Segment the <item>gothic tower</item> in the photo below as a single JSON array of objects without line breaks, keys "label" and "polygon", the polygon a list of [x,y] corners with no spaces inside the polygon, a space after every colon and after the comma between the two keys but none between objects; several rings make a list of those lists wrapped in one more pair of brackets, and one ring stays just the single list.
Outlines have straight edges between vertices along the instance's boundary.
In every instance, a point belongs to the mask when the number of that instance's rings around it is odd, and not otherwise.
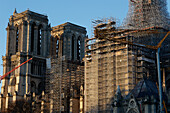
[{"label": "gothic tower", "polygon": [[25,95],[26,96],[30,95],[31,93],[40,94],[44,89],[44,79],[46,67],[46,58],[49,56],[50,32],[51,29],[49,24],[48,23],[48,17],[44,15],[33,12],[29,10],[27,10],[21,13],[17,13],[16,8],[12,16],[10,17],[8,25],[6,29],[7,30],[7,34],[6,55],[2,57],[3,61],[3,74],[7,73],[15,67],[20,65],[22,63],[30,58],[34,58],[33,59],[32,61],[27,63],[16,70],[10,74],[2,80],[2,86],[1,91],[0,106],[1,110],[8,108],[9,104],[9,102],[14,102],[19,99],[23,99]]},{"label": "gothic tower", "polygon": [[83,62],[84,54],[85,39],[87,38],[86,33],[86,28],[68,22],[54,27],[52,27],[51,38],[51,54],[52,58],[51,63],[51,68],[50,73],[46,78],[47,82],[46,83],[46,90],[45,90],[49,97],[50,108],[50,112],[57,112],[66,113],[71,112],[69,113],[79,112],[80,108],[80,87],[84,85],[84,66]]},{"label": "gothic tower", "polygon": [[69,22],[63,24],[53,27],[52,26],[52,30],[51,35],[52,35],[51,40],[51,56],[59,58],[59,57],[66,56],[64,57],[68,60],[77,61],[81,61],[83,59],[84,55],[84,47],[86,35],[86,29],[83,27],[73,24]]}]

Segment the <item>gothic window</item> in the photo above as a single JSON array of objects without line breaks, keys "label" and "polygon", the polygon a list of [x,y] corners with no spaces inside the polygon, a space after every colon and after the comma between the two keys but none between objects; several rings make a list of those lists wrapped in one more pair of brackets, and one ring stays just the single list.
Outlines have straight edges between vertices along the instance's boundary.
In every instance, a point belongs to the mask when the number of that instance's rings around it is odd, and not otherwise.
[{"label": "gothic window", "polygon": [[74,60],[74,43],[75,35],[73,35],[72,38],[72,45],[71,49],[72,51],[71,50],[72,54],[72,60]]},{"label": "gothic window", "polygon": [[18,52],[18,47],[19,35],[19,30],[17,26],[16,35],[16,52]]},{"label": "gothic window", "polygon": [[33,52],[34,48],[34,33],[35,27],[35,23],[33,23],[31,27],[31,52]]},{"label": "gothic window", "polygon": [[41,46],[42,36],[42,28],[41,24],[38,28],[38,38],[37,51],[37,55],[40,55],[41,53],[41,48],[42,44]]},{"label": "gothic window", "polygon": [[31,93],[35,92],[36,94],[36,86],[35,82],[32,81],[31,84]]},{"label": "gothic window", "polygon": [[41,94],[44,89],[43,84],[41,81],[38,86],[38,94]]},{"label": "gothic window", "polygon": [[77,60],[80,60],[80,56],[81,50],[80,45],[81,47],[81,43],[80,39],[82,38],[78,37],[77,42]]},{"label": "gothic window", "polygon": [[56,38],[56,57],[58,57],[59,47],[59,39]]},{"label": "gothic window", "polygon": [[11,82],[10,85],[15,86],[16,84],[16,77],[14,77]]}]

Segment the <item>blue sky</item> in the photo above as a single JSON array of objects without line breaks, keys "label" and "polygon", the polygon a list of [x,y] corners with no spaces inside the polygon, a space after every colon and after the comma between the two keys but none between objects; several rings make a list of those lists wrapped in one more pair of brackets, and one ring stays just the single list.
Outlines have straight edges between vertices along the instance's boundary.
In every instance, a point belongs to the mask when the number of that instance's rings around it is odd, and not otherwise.
[{"label": "blue sky", "polygon": [[[8,21],[9,17],[13,14],[14,9],[16,8],[18,13],[22,12],[28,9],[30,10],[38,13],[47,15],[49,20],[49,24],[50,22],[52,27],[66,22],[70,22],[86,27],[89,37],[91,36],[91,20],[94,19],[106,17],[114,17],[120,19],[121,21],[125,18],[128,11],[128,0],[0,0],[0,56],[5,55],[6,45],[6,34],[7,34],[5,29],[7,26]],[[166,0],[168,1],[168,10],[170,13],[170,0]],[[0,75],[2,75],[2,65],[0,65]],[[2,58],[0,58],[0,64],[2,64]]]}]

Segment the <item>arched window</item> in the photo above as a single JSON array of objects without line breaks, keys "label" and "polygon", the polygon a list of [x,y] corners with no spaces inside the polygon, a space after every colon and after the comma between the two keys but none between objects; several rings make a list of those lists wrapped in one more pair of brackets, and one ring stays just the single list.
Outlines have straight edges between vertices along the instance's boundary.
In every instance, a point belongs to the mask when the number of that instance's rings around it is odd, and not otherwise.
[{"label": "arched window", "polygon": [[16,35],[16,52],[18,52],[18,47],[19,35],[19,30],[17,26]]},{"label": "arched window", "polygon": [[41,81],[38,86],[38,94],[41,94],[44,89],[43,83]]},{"label": "arched window", "polygon": [[74,60],[74,55],[75,57],[74,52],[74,43],[75,35],[73,35],[72,38],[72,44],[71,51],[72,49],[71,53],[72,51],[72,60]]},{"label": "arched window", "polygon": [[35,82],[31,81],[31,93],[35,92],[36,94],[36,86]]},{"label": "arched window", "polygon": [[35,27],[35,23],[33,23],[31,27],[31,52],[33,52],[34,48],[34,33]]},{"label": "arched window", "polygon": [[38,38],[37,51],[37,55],[40,55],[41,53],[41,45],[42,33],[42,28],[41,24],[38,28]]},{"label": "arched window", "polygon": [[59,46],[59,39],[56,38],[56,57],[58,58]]},{"label": "arched window", "polygon": [[78,37],[77,42],[77,60],[81,60],[80,59],[81,48],[80,47],[81,43],[80,39],[82,38]]},{"label": "arched window", "polygon": [[14,77],[11,82],[10,85],[15,86],[16,84],[16,77]]}]

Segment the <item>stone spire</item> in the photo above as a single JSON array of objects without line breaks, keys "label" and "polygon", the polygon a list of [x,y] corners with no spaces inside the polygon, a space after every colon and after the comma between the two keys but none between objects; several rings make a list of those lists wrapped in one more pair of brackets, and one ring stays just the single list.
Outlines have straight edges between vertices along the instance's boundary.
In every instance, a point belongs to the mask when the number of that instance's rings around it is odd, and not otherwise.
[{"label": "stone spire", "polygon": [[13,15],[17,14],[16,7],[13,13]]},{"label": "stone spire", "polygon": [[118,84],[116,94],[119,95],[121,95],[121,91],[119,86]]}]

